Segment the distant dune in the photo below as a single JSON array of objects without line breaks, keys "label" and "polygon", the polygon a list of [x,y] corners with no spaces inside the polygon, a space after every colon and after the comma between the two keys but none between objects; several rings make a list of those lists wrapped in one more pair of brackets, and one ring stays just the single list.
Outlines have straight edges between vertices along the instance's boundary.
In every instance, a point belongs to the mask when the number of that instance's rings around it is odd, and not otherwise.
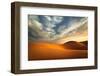
[{"label": "distant dune", "polygon": [[29,42],[28,45],[28,59],[31,60],[44,60],[59,59],[67,59],[82,58],[87,58],[87,48],[85,44],[79,42],[71,41],[69,42],[68,42],[62,45],[58,44],[51,43],[45,42]]},{"label": "distant dune", "polygon": [[82,43],[87,46],[88,46],[88,41],[84,41],[79,43]]},{"label": "distant dune", "polygon": [[87,41],[82,42],[70,41],[66,43],[64,43],[64,45],[67,49],[80,50],[87,50]]}]

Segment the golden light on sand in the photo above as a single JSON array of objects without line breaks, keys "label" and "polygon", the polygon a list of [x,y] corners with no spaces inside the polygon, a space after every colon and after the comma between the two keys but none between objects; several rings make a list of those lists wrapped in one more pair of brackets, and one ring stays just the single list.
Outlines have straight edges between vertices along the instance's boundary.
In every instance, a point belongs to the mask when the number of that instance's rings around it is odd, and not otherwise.
[{"label": "golden light on sand", "polygon": [[65,46],[57,44],[50,43],[44,42],[37,42],[35,43],[29,42],[28,46],[29,50],[28,48],[29,53],[28,51],[28,56],[29,60],[41,60],[56,59],[61,59],[76,58],[82,58],[87,57],[87,50],[77,50],[69,49],[67,45],[65,48]]}]

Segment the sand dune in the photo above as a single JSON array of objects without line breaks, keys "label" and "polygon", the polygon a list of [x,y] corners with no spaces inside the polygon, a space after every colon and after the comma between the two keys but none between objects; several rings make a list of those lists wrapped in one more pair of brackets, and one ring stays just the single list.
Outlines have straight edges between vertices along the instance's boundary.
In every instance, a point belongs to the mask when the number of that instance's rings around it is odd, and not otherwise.
[{"label": "sand dune", "polygon": [[66,43],[64,43],[64,45],[67,49],[70,48],[68,49],[79,50],[87,50],[86,40],[85,42],[78,42],[74,41],[70,41]]},{"label": "sand dune", "polygon": [[84,42],[79,42],[81,43],[87,46],[88,46],[88,41],[82,41]]},{"label": "sand dune", "polygon": [[72,42],[66,43],[62,45],[52,43],[44,42],[29,42],[28,45],[28,49],[29,47],[28,52],[29,50],[28,55],[28,59],[31,60],[43,60],[58,59],[64,59],[79,58],[86,58],[87,56],[87,49],[84,44],[76,42]]}]

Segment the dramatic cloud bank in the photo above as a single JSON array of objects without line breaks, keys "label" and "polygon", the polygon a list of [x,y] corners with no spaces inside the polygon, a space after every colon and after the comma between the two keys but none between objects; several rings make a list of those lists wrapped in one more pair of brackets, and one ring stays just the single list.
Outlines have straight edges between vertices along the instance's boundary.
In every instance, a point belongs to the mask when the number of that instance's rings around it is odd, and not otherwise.
[{"label": "dramatic cloud bank", "polygon": [[29,40],[36,41],[42,40],[43,41],[47,41],[59,43],[63,43],[69,41],[75,40],[76,41],[82,41],[87,40],[88,30],[87,26],[88,24],[88,18],[86,17],[78,17],[62,16],[51,16],[35,15],[29,15],[28,18],[28,34]]}]

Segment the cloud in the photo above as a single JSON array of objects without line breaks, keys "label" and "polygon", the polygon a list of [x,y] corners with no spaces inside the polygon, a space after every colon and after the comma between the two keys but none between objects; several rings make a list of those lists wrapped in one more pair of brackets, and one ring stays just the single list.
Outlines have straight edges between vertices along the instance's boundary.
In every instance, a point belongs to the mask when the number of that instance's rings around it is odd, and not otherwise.
[{"label": "cloud", "polygon": [[29,29],[28,28],[29,32],[29,36],[28,34],[29,38],[29,39],[34,40],[51,40],[52,38],[55,34],[55,30],[54,29],[49,27],[45,27],[42,23],[37,20],[39,19],[35,19],[33,18],[37,18],[33,16],[34,17],[29,17],[28,25]]},{"label": "cloud", "polygon": [[52,18],[52,22],[53,24],[57,24],[63,21],[63,17],[59,16],[53,16]]},{"label": "cloud", "polygon": [[[83,32],[86,32],[87,34],[87,26],[86,28],[87,24],[86,25],[87,21],[87,18],[83,17],[85,18],[79,18],[75,17],[77,18],[71,17],[73,18],[68,17],[64,18],[66,17],[54,16],[46,16],[36,15],[38,16],[34,15],[29,15],[28,20],[28,25],[29,29],[28,34],[30,40],[41,40],[55,42],[60,42],[67,41],[73,38],[76,39],[78,39],[74,37],[78,37],[78,34],[81,40],[82,38],[83,34],[85,39],[86,38],[85,35],[87,36],[88,35]],[[67,20],[69,21],[64,21],[64,19]],[[84,29],[84,30],[82,29],[83,27]]]},{"label": "cloud", "polygon": [[56,26],[56,25],[52,23],[52,18],[49,16],[38,16],[40,17],[40,21],[44,26],[45,27],[52,28]]},{"label": "cloud", "polygon": [[[69,27],[68,28],[64,28],[65,26],[62,27],[62,29],[59,30],[64,30],[60,32],[60,35],[61,37],[67,34],[72,31],[73,31],[82,26],[87,22],[87,18],[82,18],[84,19],[79,20],[81,21],[75,22]],[[86,24],[86,26],[87,26],[87,25]]]},{"label": "cloud", "polygon": [[88,23],[87,18],[83,19],[82,18],[81,22],[75,23],[76,24],[72,26],[66,29],[67,28],[62,29],[65,30],[59,34],[58,38],[54,38],[56,39],[54,41],[58,43],[64,43],[70,41],[83,41],[88,40],[88,26],[87,28]]},{"label": "cloud", "polygon": [[52,28],[56,27],[58,23],[62,22],[63,21],[63,17],[57,16],[40,16],[40,22],[47,27]]}]

